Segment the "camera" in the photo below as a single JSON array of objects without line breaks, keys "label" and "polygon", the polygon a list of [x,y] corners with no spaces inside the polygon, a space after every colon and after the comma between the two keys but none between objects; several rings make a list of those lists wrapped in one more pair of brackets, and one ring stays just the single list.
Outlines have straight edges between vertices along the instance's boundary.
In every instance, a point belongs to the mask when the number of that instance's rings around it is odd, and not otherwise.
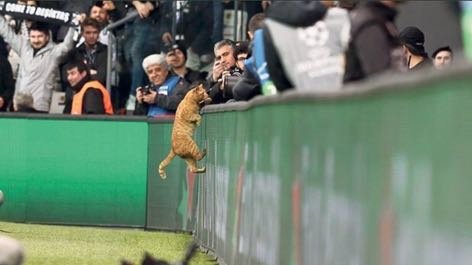
[{"label": "camera", "polygon": [[242,74],[242,71],[238,68],[232,68],[230,71],[230,75],[228,76],[224,76],[223,79],[223,88],[226,90],[232,90],[232,89],[241,78]]},{"label": "camera", "polygon": [[153,85],[147,85],[141,88],[141,90],[142,94],[144,95],[148,95],[150,92],[150,90],[153,90]]}]

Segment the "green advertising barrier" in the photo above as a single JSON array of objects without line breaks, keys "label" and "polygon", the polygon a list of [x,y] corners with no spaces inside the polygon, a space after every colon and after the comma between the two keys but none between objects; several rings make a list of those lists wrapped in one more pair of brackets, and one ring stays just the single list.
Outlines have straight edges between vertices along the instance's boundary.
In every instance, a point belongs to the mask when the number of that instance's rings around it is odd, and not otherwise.
[{"label": "green advertising barrier", "polygon": [[21,118],[0,118],[0,139],[2,139],[2,151],[0,155],[0,188],[5,194],[5,203],[0,209],[0,219],[20,222],[128,226],[144,227],[146,208],[146,187],[148,138],[146,122],[134,122],[69,119],[48,119],[31,117]]},{"label": "green advertising barrier", "polygon": [[258,98],[250,102],[207,107],[198,136],[199,145],[208,148],[206,161],[207,173],[199,178],[196,240],[219,256],[221,264],[234,265],[311,265],[368,264],[372,265],[401,264],[469,264],[472,259],[472,195],[468,190],[472,185],[472,140],[472,119],[468,116],[472,97],[472,69],[467,67],[443,73],[430,72],[420,76],[392,77],[392,81],[379,81],[346,88],[344,92],[333,94],[289,94],[277,97]]},{"label": "green advertising barrier", "polygon": [[186,171],[186,163],[180,158],[176,156],[166,170],[167,174],[167,178],[163,181],[159,176],[157,171],[159,163],[166,157],[170,149],[172,125],[172,121],[165,121],[149,120],[149,151],[148,174],[148,203],[147,222],[146,227],[150,229],[181,231],[192,231],[194,227],[194,219],[196,208],[196,193],[197,189],[196,182],[196,175]]},{"label": "green advertising barrier", "polygon": [[196,184],[194,175],[186,173],[186,167],[179,157],[168,168],[168,180],[162,181],[158,176],[156,170],[157,164],[169,153],[172,119],[160,120],[137,118],[95,117],[74,117],[58,115],[39,115],[3,114],[0,118],[0,137],[2,141],[0,157],[0,188],[5,194],[5,202],[0,208],[0,220],[7,221],[58,224],[145,227],[151,229],[186,231],[192,231],[196,207]]}]

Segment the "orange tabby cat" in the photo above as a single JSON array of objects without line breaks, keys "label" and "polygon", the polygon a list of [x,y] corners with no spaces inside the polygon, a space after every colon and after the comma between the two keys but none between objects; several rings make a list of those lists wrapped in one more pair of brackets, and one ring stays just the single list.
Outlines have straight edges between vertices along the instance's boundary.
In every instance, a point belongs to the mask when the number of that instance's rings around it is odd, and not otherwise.
[{"label": "orange tabby cat", "polygon": [[174,121],[172,133],[172,147],[167,157],[159,164],[159,174],[163,180],[166,178],[165,168],[169,165],[173,158],[177,155],[184,159],[193,173],[201,173],[205,172],[205,167],[197,168],[197,161],[201,160],[206,154],[206,150],[200,151],[192,137],[196,127],[201,123],[201,115],[199,114],[201,103],[207,103],[211,100],[202,84],[201,84],[189,91],[179,105],[177,109]]}]

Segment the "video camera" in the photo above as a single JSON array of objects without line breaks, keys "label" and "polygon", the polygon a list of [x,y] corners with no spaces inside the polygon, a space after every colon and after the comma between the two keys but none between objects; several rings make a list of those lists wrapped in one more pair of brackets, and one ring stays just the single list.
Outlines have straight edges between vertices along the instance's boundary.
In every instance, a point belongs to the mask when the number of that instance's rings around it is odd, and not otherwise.
[{"label": "video camera", "polygon": [[242,74],[242,70],[236,67],[230,69],[230,73],[229,76],[224,76],[223,79],[223,87],[225,90],[227,89],[231,90],[241,78]]}]

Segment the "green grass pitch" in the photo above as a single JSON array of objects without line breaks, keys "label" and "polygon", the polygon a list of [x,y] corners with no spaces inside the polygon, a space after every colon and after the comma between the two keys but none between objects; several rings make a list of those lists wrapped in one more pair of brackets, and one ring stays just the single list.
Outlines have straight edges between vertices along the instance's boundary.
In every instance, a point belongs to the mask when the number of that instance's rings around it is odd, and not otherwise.
[{"label": "green grass pitch", "polygon": [[[123,258],[139,265],[144,251],[148,251],[153,256],[174,262],[180,260],[187,246],[192,239],[190,235],[160,232],[152,232],[135,229],[105,228],[41,225],[0,222],[0,233],[17,239],[21,242],[26,252],[26,258],[25,265],[118,265]],[[217,264],[212,258],[199,252],[190,263],[194,265],[212,265]]]}]

